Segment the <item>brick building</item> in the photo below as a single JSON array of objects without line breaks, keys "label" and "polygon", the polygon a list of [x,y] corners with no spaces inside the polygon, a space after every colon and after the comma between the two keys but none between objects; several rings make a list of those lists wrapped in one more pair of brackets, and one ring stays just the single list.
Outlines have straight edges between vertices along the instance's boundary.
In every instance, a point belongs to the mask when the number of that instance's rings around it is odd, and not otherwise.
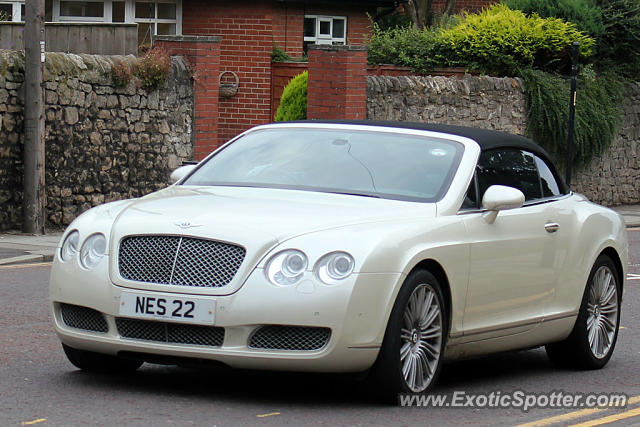
[{"label": "brick building", "polygon": [[227,81],[233,82],[237,75],[239,88],[235,96],[220,99],[218,106],[218,143],[223,142],[252,126],[272,121],[271,110],[271,53],[275,44],[293,56],[301,56],[308,44],[338,44],[365,45],[370,29],[368,14],[375,15],[377,7],[393,7],[394,1],[288,1],[266,0],[260,1],[238,0],[184,0],[182,16],[182,31],[183,35],[220,36],[220,71],[223,83]]},{"label": "brick building", "polygon": [[[46,0],[46,21],[65,22],[111,22],[138,23],[138,44],[145,45],[150,44],[152,36],[169,36],[159,42],[173,53],[189,57],[195,70],[196,104],[194,129],[196,146],[195,158],[200,158],[224,142],[250,127],[272,121],[274,104],[289,74],[274,79],[272,72],[271,54],[275,45],[295,57],[306,54],[310,44],[363,46],[370,33],[370,17],[393,9],[403,1],[385,0]],[[22,20],[24,0],[0,0],[0,10],[6,10],[13,20]],[[458,0],[458,7],[476,9],[490,0]],[[230,97],[218,91],[218,85],[227,83],[237,85],[237,91]],[[434,7],[439,7],[444,0],[435,0]],[[317,71],[313,78],[322,78],[323,73]],[[176,41],[182,36],[184,43]],[[292,72],[301,72],[293,67]]]}]

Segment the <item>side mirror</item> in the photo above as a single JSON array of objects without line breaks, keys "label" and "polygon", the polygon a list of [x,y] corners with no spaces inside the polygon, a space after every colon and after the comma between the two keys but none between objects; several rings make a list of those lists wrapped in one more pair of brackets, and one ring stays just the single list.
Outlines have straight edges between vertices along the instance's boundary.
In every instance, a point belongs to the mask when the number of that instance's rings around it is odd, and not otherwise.
[{"label": "side mirror", "polygon": [[525,199],[524,194],[518,189],[511,187],[499,185],[492,185],[486,190],[482,200],[482,208],[488,211],[485,215],[485,219],[490,223],[494,222],[499,211],[518,208],[523,206]]},{"label": "side mirror", "polygon": [[170,184],[173,184],[184,178],[186,176],[197,166],[193,165],[189,164],[191,165],[185,165],[180,167],[172,172],[170,176]]}]

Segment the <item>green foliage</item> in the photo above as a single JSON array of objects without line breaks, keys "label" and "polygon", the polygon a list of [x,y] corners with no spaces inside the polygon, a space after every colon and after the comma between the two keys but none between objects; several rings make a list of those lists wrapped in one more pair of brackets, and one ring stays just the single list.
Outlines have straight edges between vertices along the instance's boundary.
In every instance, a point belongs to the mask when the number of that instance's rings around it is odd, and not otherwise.
[{"label": "green foliage", "polygon": [[130,65],[124,61],[120,60],[112,66],[111,73],[112,82],[115,87],[125,87],[132,81],[133,75]]},{"label": "green foliage", "polygon": [[542,18],[534,14],[528,17],[522,12],[513,10],[503,5],[495,5],[477,14],[467,14],[461,19],[449,20],[444,27],[420,30],[414,27],[385,30],[374,24],[372,38],[369,45],[369,62],[373,64],[388,63],[410,67],[416,71],[424,72],[436,67],[451,66],[462,67],[496,75],[517,75],[520,68],[534,67],[554,71],[563,71],[570,67],[571,42],[578,41],[581,45],[580,52],[583,57],[589,56],[594,43],[593,39],[579,31],[575,25],[556,18]]},{"label": "green foliage", "polygon": [[153,90],[162,87],[166,82],[171,70],[171,60],[169,54],[164,50],[160,48],[152,48],[139,58],[133,74],[140,79],[140,85],[147,90]]},{"label": "green foliage", "polygon": [[276,115],[275,120],[276,122],[306,119],[307,105],[308,71],[304,71],[304,72],[294,77],[287,85],[284,89]]},{"label": "green foliage", "polygon": [[[579,77],[575,118],[574,165],[587,164],[590,160],[597,156],[610,145],[617,132],[621,119],[623,97],[622,92],[622,84],[616,74],[602,74],[596,79],[591,67],[586,67]],[[528,121],[527,133],[550,152],[562,163],[566,158],[568,119],[568,107],[570,96],[570,81],[564,77],[543,72],[539,70],[528,69],[521,72],[525,81]]]},{"label": "green foliage", "polygon": [[571,22],[575,24],[579,30],[589,35],[597,40],[604,33],[604,27],[601,9],[596,5],[595,0],[503,0],[503,3],[512,9],[521,11],[528,16],[536,14],[543,18],[559,18],[567,22]]},{"label": "green foliage", "polygon": [[10,19],[10,18],[9,14],[3,11],[0,11],[0,21],[9,21]]},{"label": "green foliage", "polygon": [[297,58],[290,55],[285,51],[274,43],[273,44],[273,48],[271,54],[271,62],[305,62],[309,59],[305,56],[299,57]]},{"label": "green foliage", "polygon": [[514,75],[523,67],[533,67],[551,70],[564,70],[570,67],[571,42],[578,41],[580,45],[580,54],[584,57],[590,56],[594,40],[579,31],[575,25],[556,18],[542,18],[535,14],[528,17],[520,11],[515,11],[499,3],[477,14],[467,14],[464,20],[451,29],[443,30],[439,35],[439,42],[445,46],[444,54],[461,65],[497,75]]},{"label": "green foliage", "polygon": [[[406,14],[394,12],[390,14],[379,17],[375,22],[381,30],[388,30],[393,29],[398,27],[403,28],[412,26],[412,23],[410,19]],[[372,17],[369,18],[372,19]]]},{"label": "green foliage", "polygon": [[441,48],[438,39],[438,29],[427,29],[421,30],[414,26],[404,27],[396,27],[384,31],[378,24],[374,23],[372,27],[372,36],[368,46],[368,62],[373,65],[378,64],[391,64],[411,67],[414,71],[425,72],[434,68],[448,65],[449,60],[440,54]]},{"label": "green foliage", "polygon": [[619,73],[629,78],[640,79],[640,0],[599,0],[602,13],[604,32],[598,44],[598,60],[601,69],[614,69]]}]

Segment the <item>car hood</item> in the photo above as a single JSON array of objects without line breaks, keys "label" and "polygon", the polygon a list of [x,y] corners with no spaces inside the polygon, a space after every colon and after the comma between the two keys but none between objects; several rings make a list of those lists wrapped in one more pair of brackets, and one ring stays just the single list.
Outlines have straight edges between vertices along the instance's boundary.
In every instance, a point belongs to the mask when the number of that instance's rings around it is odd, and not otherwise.
[{"label": "car hood", "polygon": [[247,240],[261,239],[280,242],[294,236],[346,225],[405,218],[435,216],[435,204],[409,202],[350,195],[293,190],[243,187],[211,187],[174,186],[133,201],[120,212],[114,224],[114,230],[125,229],[136,229],[135,234],[154,233],[183,234],[203,236],[224,234],[231,241],[242,244]]},{"label": "car hood", "polygon": [[110,276],[115,284],[126,287],[159,291],[190,292],[180,287],[126,281],[120,275],[118,269],[118,245],[122,238],[133,235],[172,235],[196,237],[221,241],[244,247],[246,254],[241,266],[231,283],[221,288],[199,289],[199,293],[217,295],[235,292],[254,268],[267,253],[280,243],[297,236],[350,225],[403,220],[410,217],[435,217],[436,205],[347,195],[291,190],[239,187],[213,187],[173,186],[124,205],[116,215],[111,229],[110,250],[112,254]]}]

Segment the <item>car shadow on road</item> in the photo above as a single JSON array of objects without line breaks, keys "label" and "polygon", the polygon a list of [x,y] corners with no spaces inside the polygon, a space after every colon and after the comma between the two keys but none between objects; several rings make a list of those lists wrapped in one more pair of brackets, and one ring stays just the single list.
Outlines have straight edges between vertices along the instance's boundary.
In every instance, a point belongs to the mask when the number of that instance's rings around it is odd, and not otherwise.
[{"label": "car shadow on road", "polygon": [[[146,364],[135,373],[124,375],[104,375],[73,371],[66,379],[80,386],[94,387],[98,383],[103,390],[116,392],[145,393],[156,395],[177,396],[206,401],[241,401],[259,404],[285,404],[340,407],[369,406],[377,401],[371,391],[371,384],[364,380],[365,375],[276,372],[232,369],[223,366],[192,368]],[[434,392],[448,393],[454,390],[487,389],[510,383],[519,383],[525,379],[530,380],[537,376],[553,375],[555,370],[542,351],[536,350],[504,353],[487,357],[446,364]]]}]

